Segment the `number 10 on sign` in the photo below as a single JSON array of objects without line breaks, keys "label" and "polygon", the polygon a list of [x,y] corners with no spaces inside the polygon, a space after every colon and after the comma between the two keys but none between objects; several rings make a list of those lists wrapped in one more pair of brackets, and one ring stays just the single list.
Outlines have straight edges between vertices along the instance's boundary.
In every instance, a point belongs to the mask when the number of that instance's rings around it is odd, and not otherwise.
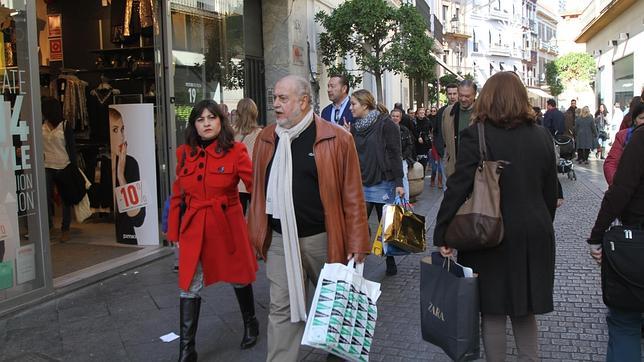
[{"label": "number 10 on sign", "polygon": [[137,181],[115,188],[115,193],[118,209],[120,213],[138,209],[147,206],[147,200],[143,192],[142,181]]}]

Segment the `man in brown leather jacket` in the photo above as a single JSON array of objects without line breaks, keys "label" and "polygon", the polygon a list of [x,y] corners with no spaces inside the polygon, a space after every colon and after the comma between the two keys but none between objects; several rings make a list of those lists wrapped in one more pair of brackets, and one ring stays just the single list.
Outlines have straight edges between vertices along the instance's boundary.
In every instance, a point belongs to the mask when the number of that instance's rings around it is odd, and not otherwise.
[{"label": "man in brown leather jacket", "polygon": [[248,219],[249,237],[261,257],[265,259],[267,274],[270,284],[270,306],[268,326],[268,361],[296,361],[306,321],[306,298],[304,290],[309,280],[316,284],[324,263],[346,263],[351,257],[361,263],[370,250],[369,233],[358,157],[352,136],[341,127],[325,121],[313,113],[311,105],[311,89],[307,79],[295,76],[287,76],[278,81],[274,89],[274,107],[278,123],[265,127],[258,137],[253,150],[253,187]]}]

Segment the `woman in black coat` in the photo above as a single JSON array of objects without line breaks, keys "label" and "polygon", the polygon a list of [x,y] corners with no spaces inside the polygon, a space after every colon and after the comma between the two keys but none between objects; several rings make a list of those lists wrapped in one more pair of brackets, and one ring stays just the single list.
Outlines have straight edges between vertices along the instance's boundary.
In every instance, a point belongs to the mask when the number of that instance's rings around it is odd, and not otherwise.
[{"label": "woman in black coat", "polygon": [[[475,105],[473,123],[484,122],[488,159],[508,161],[501,176],[501,208],[505,232],[502,242],[498,247],[477,251],[459,252],[458,258],[460,263],[473,268],[479,275],[480,308],[482,316],[482,332],[487,361],[502,361],[506,359],[505,330],[507,315],[511,319],[520,360],[537,360],[537,327],[534,315],[551,312],[553,308],[553,292],[555,257],[555,245],[553,223],[558,196],[555,152],[551,136],[545,128],[536,125],[535,115],[529,104],[526,90],[518,77],[510,72],[498,72],[486,82]],[[446,229],[459,208],[472,191],[475,172],[479,163],[478,126],[472,125],[461,132],[456,171],[448,180],[447,187],[438,215],[434,235],[434,244],[438,246],[443,256],[452,256],[454,251],[445,240]]]}]

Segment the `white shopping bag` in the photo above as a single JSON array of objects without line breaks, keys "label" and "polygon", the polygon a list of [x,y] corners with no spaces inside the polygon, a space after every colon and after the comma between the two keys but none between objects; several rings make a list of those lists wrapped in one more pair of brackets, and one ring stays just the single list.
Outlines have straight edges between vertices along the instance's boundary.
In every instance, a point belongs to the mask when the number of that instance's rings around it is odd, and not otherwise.
[{"label": "white shopping bag", "polygon": [[374,334],[377,315],[376,303],[381,293],[379,283],[368,281],[362,277],[364,264],[359,264],[355,269],[353,259],[348,265],[338,264],[325,264],[320,276],[302,340],[302,344],[322,349],[352,361],[367,361]]}]

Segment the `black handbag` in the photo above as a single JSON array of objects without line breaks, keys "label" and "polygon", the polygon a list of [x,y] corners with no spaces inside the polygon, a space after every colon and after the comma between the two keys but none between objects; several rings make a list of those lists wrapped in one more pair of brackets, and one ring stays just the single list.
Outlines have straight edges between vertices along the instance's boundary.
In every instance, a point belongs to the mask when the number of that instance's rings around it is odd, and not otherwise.
[{"label": "black handbag", "polygon": [[631,228],[624,226],[612,226],[604,235],[602,243],[602,251],[601,278],[603,301],[607,306],[631,311],[644,312],[644,230],[640,228]]},{"label": "black handbag", "polygon": [[77,166],[73,163],[70,163],[56,175],[55,180],[62,198],[66,205],[77,205],[83,198],[86,195],[85,180]]}]

